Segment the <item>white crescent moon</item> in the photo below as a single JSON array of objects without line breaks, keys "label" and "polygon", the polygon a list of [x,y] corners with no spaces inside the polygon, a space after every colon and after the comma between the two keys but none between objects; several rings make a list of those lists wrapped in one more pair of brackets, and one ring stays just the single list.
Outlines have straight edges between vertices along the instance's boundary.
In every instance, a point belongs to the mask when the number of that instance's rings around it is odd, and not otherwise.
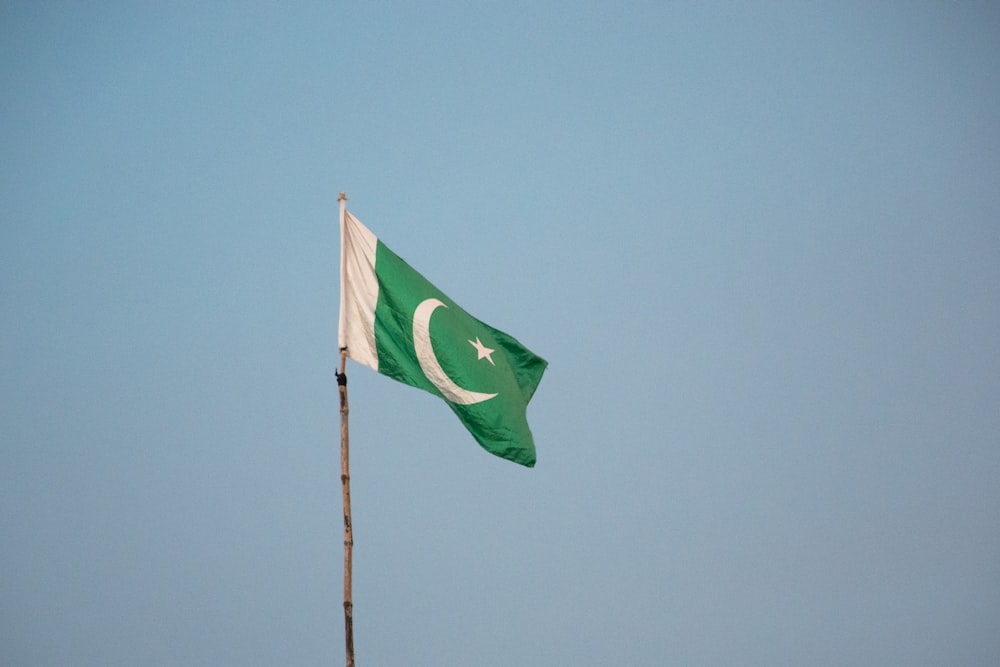
[{"label": "white crescent moon", "polygon": [[431,316],[436,309],[441,306],[447,307],[443,302],[435,298],[423,300],[416,308],[413,319],[413,334],[414,346],[418,362],[427,379],[439,390],[446,399],[456,404],[469,405],[485,401],[498,395],[495,393],[484,393],[470,391],[459,386],[445,373],[434,353],[429,333],[429,325]]}]

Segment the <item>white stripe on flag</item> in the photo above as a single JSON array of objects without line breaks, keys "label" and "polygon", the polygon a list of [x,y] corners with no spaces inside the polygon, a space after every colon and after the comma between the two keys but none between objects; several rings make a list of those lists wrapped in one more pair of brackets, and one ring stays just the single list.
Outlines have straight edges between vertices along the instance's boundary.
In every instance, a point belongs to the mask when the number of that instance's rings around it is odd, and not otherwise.
[{"label": "white stripe on flag", "polygon": [[347,356],[378,371],[378,360],[374,329],[375,311],[378,295],[378,286],[375,270],[377,237],[345,209],[341,221],[341,285],[339,327],[339,347],[347,350]]}]

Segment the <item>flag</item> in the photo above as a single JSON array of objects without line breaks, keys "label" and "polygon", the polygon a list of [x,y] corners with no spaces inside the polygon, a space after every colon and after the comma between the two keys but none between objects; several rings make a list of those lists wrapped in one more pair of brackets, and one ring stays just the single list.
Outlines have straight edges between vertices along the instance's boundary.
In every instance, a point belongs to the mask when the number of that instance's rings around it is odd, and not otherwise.
[{"label": "flag", "polygon": [[514,338],[475,319],[390,250],[343,206],[341,210],[341,296],[339,322],[339,346],[350,358],[396,380],[427,391],[444,399],[477,441],[488,452],[532,468],[536,460],[534,443],[526,418],[526,409],[548,363],[524,347]]}]

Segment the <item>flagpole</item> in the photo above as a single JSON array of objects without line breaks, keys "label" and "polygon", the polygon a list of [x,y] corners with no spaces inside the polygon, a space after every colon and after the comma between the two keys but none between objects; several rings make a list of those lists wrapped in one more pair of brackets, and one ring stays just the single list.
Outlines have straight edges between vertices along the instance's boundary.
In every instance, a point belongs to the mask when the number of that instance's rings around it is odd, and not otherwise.
[{"label": "flagpole", "polygon": [[[344,603],[346,662],[346,667],[355,667],[353,637],[352,567],[353,539],[350,497],[348,405],[346,367],[347,349],[341,348],[340,372],[336,375],[338,384],[341,424],[341,470],[344,536]],[[338,199],[340,206],[341,251],[341,263],[343,267],[343,233],[347,196],[342,191]]]}]

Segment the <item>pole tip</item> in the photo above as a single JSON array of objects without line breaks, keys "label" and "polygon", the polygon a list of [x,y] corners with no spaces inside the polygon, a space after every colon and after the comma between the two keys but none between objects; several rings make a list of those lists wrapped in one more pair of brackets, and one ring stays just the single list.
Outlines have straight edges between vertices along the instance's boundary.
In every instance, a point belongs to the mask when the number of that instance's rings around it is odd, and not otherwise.
[{"label": "pole tip", "polygon": [[345,192],[341,191],[338,198],[338,201],[346,201],[347,197]]}]

